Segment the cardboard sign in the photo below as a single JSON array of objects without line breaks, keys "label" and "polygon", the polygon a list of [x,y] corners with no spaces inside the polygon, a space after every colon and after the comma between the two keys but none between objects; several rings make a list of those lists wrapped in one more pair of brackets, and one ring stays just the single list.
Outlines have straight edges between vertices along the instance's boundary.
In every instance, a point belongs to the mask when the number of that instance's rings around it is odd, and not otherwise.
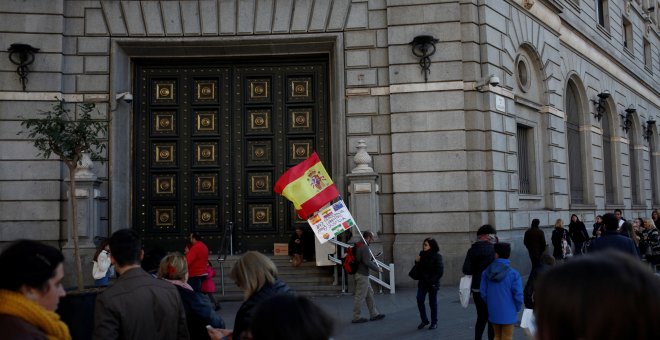
[{"label": "cardboard sign", "polygon": [[344,200],[339,200],[339,201],[315,213],[312,217],[308,219],[308,222],[320,243],[322,244],[354,226],[355,226],[355,221],[343,201]]},{"label": "cardboard sign", "polygon": [[274,255],[277,256],[288,256],[288,244],[286,243],[274,243]]}]

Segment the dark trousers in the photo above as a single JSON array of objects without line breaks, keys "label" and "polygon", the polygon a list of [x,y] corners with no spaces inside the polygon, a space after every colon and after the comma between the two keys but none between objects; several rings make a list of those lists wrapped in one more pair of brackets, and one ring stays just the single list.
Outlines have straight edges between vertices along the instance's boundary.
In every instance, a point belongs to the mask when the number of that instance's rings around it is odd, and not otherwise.
[{"label": "dark trousers", "polygon": [[187,282],[192,288],[195,292],[201,292],[201,288],[202,282],[208,277],[205,275],[203,276],[189,277],[188,281]]},{"label": "dark trousers", "polygon": [[484,329],[488,324],[488,340],[494,340],[494,330],[492,324],[488,320],[488,311],[487,306],[485,302],[482,298],[479,292],[472,292],[472,296],[477,310],[477,320],[475,326],[475,340],[481,340]]},{"label": "dark trousers", "polygon": [[437,308],[437,298],[438,288],[434,288],[432,287],[429,289],[418,287],[416,299],[417,299],[417,304],[421,319],[423,322],[427,323],[429,322],[426,311],[425,304],[425,299],[428,292],[429,298],[429,305],[431,312],[431,323],[436,325],[438,320],[437,315],[438,315]]}]

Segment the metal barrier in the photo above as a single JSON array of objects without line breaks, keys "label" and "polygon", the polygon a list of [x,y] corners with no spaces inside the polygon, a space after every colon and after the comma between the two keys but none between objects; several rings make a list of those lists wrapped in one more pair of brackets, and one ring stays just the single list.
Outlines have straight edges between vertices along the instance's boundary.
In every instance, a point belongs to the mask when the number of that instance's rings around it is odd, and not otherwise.
[{"label": "metal barrier", "polygon": [[[389,284],[383,281],[383,273],[379,272],[377,277],[370,274],[369,279],[379,285],[379,292],[382,293],[384,288],[389,289],[390,294],[395,294],[395,283],[394,266],[393,262],[388,265],[380,261],[374,257],[375,263],[381,268],[389,272]],[[346,280],[345,281],[346,274],[343,268],[341,258],[343,258],[344,250],[346,248],[353,247],[352,245],[333,239],[328,241],[338,246],[339,246],[339,252],[340,258],[335,257],[330,254],[328,255],[328,259],[333,262],[337,264],[342,268],[341,271],[342,293],[347,293]]]},{"label": "metal barrier", "polygon": [[[225,293],[225,273],[224,266],[227,256],[227,250],[229,250],[229,255],[233,255],[233,222],[228,221],[226,227],[224,228],[221,240],[220,249],[217,260],[220,264],[220,273],[221,289],[221,293],[224,297]],[[227,241],[229,241],[229,246],[227,246]]]}]

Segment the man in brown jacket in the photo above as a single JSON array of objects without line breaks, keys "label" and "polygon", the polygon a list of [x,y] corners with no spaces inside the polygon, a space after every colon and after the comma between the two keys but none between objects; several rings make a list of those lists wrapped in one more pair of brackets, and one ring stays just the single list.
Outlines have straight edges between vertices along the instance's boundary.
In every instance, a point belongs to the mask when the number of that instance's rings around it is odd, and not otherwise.
[{"label": "man in brown jacket", "polygon": [[139,266],[144,253],[140,239],[135,231],[128,229],[123,229],[115,232],[110,239],[110,250],[112,262],[115,266],[118,277],[117,281],[97,297],[95,309],[94,339],[189,339],[184,309],[178,292],[174,285],[168,282],[154,278]]}]

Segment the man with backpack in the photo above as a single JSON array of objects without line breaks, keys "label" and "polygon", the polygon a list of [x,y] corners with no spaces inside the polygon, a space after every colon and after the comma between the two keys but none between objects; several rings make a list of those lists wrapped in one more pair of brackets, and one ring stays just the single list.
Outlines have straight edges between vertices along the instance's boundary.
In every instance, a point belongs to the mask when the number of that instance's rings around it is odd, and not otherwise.
[{"label": "man with backpack", "polygon": [[[369,231],[364,231],[363,236],[364,242],[360,242],[355,245],[353,250],[358,266],[357,270],[354,275],[355,277],[355,288],[353,312],[353,316],[352,323],[363,323],[369,321],[375,321],[383,319],[385,315],[379,313],[374,304],[374,293],[369,281],[369,269],[380,272],[383,270],[372,260],[371,252],[368,245],[373,241],[373,234]],[[361,318],[361,306],[365,300],[369,311],[370,319]]]}]

